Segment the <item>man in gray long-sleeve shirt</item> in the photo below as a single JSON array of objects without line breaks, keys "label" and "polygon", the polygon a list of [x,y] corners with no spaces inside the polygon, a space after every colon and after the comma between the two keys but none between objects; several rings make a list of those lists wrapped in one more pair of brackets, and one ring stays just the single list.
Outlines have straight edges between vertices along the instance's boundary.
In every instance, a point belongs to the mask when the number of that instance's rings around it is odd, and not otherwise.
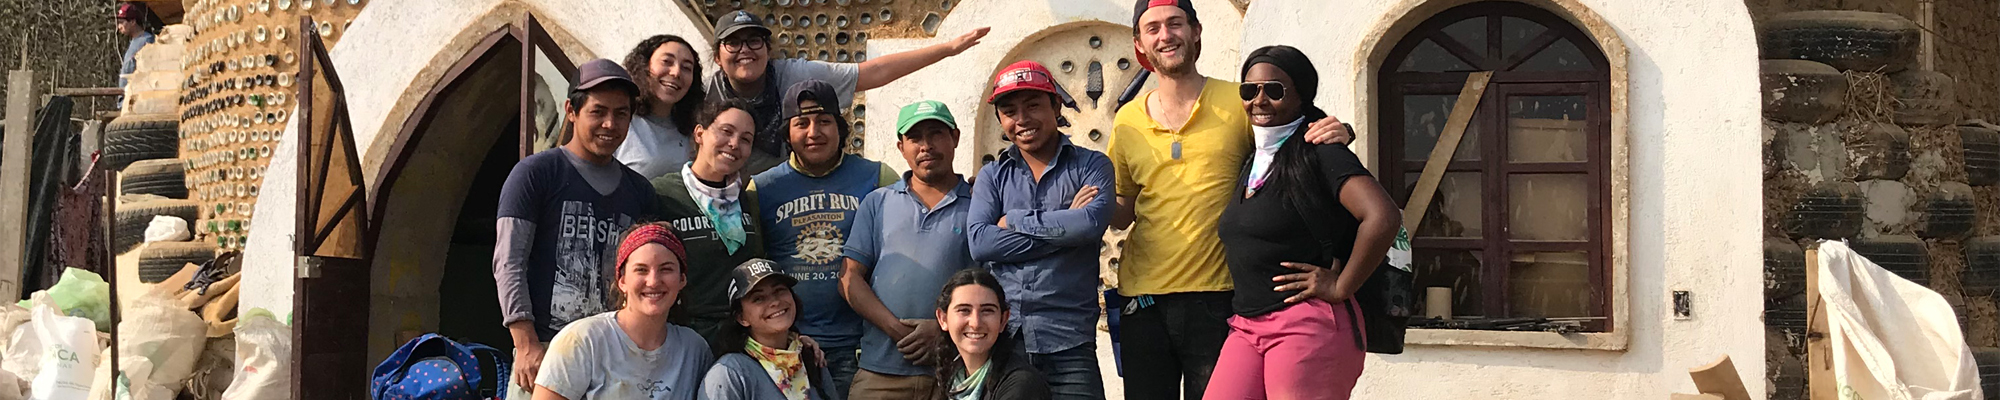
[{"label": "man in gray long-sleeve shirt", "polygon": [[510,331],[515,349],[513,383],[507,399],[527,400],[547,344],[568,322],[608,311],[611,260],[622,230],[652,216],[656,201],[650,183],[612,158],[625,138],[637,89],[621,66],[602,58],[579,66],[579,85],[570,92],[565,115],[571,127],[570,140],[562,146],[532,155],[514,166],[503,186],[499,200],[494,271],[504,323]]}]

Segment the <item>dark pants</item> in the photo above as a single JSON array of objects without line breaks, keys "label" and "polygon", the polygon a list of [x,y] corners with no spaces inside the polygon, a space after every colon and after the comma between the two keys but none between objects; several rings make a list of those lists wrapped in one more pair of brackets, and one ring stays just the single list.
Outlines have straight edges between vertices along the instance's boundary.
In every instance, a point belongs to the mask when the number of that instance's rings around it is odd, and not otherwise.
[{"label": "dark pants", "polygon": [[840,397],[832,400],[843,400],[850,392],[853,380],[858,370],[858,346],[848,346],[846,347],[828,347],[824,349],[828,371],[834,381],[834,396]]},{"label": "dark pants", "polygon": [[1199,292],[1151,296],[1154,304],[1123,316],[1121,322],[1122,366],[1127,397],[1133,399],[1201,399],[1230,329],[1226,319],[1232,315],[1230,292]]},{"label": "dark pants", "polygon": [[1016,348],[1015,357],[1025,357],[1033,367],[1042,372],[1050,389],[1053,400],[1102,400],[1106,398],[1101,371],[1099,366],[1094,342],[1087,342],[1079,346],[1049,354],[1028,354],[1025,349],[1025,339],[1020,333],[1014,332],[1012,340],[1020,346]]}]

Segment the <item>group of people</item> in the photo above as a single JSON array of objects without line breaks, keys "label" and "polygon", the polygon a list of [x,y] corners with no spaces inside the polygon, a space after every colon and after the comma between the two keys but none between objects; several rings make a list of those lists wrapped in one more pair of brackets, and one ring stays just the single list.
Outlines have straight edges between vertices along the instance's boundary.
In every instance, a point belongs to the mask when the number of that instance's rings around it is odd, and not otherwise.
[{"label": "group of people", "polygon": [[565,104],[563,144],[517,163],[501,190],[493,268],[501,307],[516,350],[508,399],[1104,399],[1094,331],[1105,308],[1098,305],[1098,257],[1106,228],[1130,228],[1114,311],[1122,316],[1123,376],[1130,399],[1347,398],[1362,370],[1364,338],[1353,297],[1395,239],[1400,215],[1387,194],[1345,145],[1353,133],[1313,105],[1318,74],[1303,54],[1287,46],[1266,47],[1250,53],[1237,83],[1202,76],[1193,68],[1201,49],[1201,26],[1190,0],[1137,0],[1133,27],[1142,66],[1159,74],[1159,86],[1119,110],[1107,155],[1069,142],[1061,109],[1075,104],[1044,65],[1016,62],[995,75],[989,101],[1009,148],[969,181],[953,167],[961,131],[952,111],[940,101],[921,101],[899,108],[895,141],[908,172],[843,151],[853,133],[844,114],[856,92],[876,88],[979,44],[984,28],[933,46],[853,64],[770,58],[771,30],[745,11],[718,19],[712,60],[721,70],[705,75],[695,45],[671,34],[646,39],[620,63],[602,59],[583,63]]}]

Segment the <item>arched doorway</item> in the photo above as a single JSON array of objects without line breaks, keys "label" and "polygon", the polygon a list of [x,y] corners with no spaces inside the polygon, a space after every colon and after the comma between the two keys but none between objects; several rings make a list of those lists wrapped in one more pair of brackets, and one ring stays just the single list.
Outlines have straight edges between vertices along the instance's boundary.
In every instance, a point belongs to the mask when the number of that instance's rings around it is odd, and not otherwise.
[{"label": "arched doorway", "polygon": [[1604,318],[1584,325],[1595,331],[1609,330],[1611,313],[1611,153],[1610,64],[1590,36],[1556,14],[1519,2],[1475,2],[1445,10],[1416,26],[1394,46],[1376,73],[1381,127],[1377,150],[1378,175],[1399,202],[1408,202],[1471,71],[1493,71],[1491,82],[1486,86],[1456,151],[1442,163],[1444,170],[1435,196],[1412,240],[1420,286],[1452,288],[1454,315],[1485,317],[1571,317]]},{"label": "arched doorway", "polygon": [[368,355],[378,360],[416,335],[433,332],[462,341],[486,344],[505,349],[512,346],[506,330],[501,325],[491,267],[498,193],[514,163],[526,155],[552,146],[556,120],[560,120],[560,92],[566,90],[576,69],[532,16],[490,31],[449,68],[402,125],[374,183],[372,232],[379,251],[371,269]]}]

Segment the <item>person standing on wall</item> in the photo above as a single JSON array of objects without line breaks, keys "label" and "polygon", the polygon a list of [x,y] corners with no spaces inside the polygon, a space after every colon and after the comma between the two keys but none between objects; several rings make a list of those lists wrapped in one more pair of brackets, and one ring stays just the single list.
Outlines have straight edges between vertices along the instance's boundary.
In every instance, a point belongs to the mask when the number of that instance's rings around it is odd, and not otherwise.
[{"label": "person standing on wall", "polygon": [[616,156],[619,161],[649,180],[680,170],[694,157],[693,134],[697,110],[705,103],[705,93],[702,84],[700,59],[694,47],[683,38],[675,35],[662,34],[651,37],[638,44],[624,59],[623,66],[640,87],[641,97],[635,107],[635,115],[629,128],[627,141],[618,149]]},{"label": "person standing on wall", "polygon": [[688,263],[689,287],[683,296],[685,309],[680,312],[689,326],[711,341],[715,340],[719,328],[729,324],[729,301],[728,297],[729,271],[746,261],[764,256],[764,236],[757,226],[754,202],[744,191],[746,178],[742,169],[751,152],[750,146],[755,130],[746,104],[738,101],[704,103],[694,118],[693,143],[696,149],[694,160],[652,181],[653,187],[660,200],[660,216],[685,243],[692,260]]},{"label": "person standing on wall", "polygon": [[[1194,69],[1202,46],[1202,28],[1191,0],[1136,0],[1134,15],[1134,45],[1142,66],[1159,74],[1159,86],[1119,108],[1107,152],[1115,168],[1118,208],[1110,226],[1130,229],[1119,270],[1120,294],[1131,299],[1121,308],[1122,361],[1128,397],[1147,399],[1201,398],[1229,330],[1226,319],[1231,313],[1231,285],[1218,232],[1218,212],[1227,205],[1242,165],[1252,148],[1251,124],[1237,100],[1237,84],[1203,76]],[[1327,118],[1313,122],[1305,138],[1312,143],[1332,142],[1347,135],[1337,119]]]},{"label": "person standing on wall", "polygon": [[159,19],[143,2],[122,2],[117,5],[115,17],[115,27],[118,34],[128,38],[127,46],[122,56],[118,84],[121,89],[128,84],[128,76],[136,72],[136,58],[141,48],[154,42],[157,34],[163,28],[163,24]]},{"label": "person standing on wall", "polygon": [[1021,346],[1026,360],[1045,374],[1051,390],[1059,399],[1105,399],[1095,342],[1095,329],[1102,312],[1097,301],[1101,241],[1116,205],[1111,189],[1114,180],[1111,161],[1101,153],[1074,145],[1059,128],[1066,125],[1059,108],[1071,102],[1045,66],[1033,61],[1020,61],[1005,68],[995,78],[995,90],[987,101],[994,105],[1004,137],[1013,144],[993,163],[980,170],[973,193],[973,206],[968,228],[974,259],[986,264],[1005,287],[1010,308],[1018,311],[1010,321],[1007,335]]},{"label": "person standing on wall", "polygon": [[1314,104],[1319,74],[1302,52],[1289,46],[1269,46],[1252,51],[1245,62],[1239,94],[1253,127],[1256,148],[1221,218],[1220,238],[1225,248],[1229,271],[1236,284],[1229,335],[1205,395],[1214,399],[1348,399],[1362,372],[1366,351],[1363,319],[1354,295],[1385,258],[1401,224],[1401,212],[1353,152],[1342,144],[1320,145],[1291,139],[1304,134],[1304,121],[1325,115]]},{"label": "person standing on wall", "polygon": [[702,376],[714,359],[706,342],[690,328],[669,322],[670,312],[689,283],[685,268],[689,260],[680,240],[662,223],[646,223],[627,229],[617,248],[612,298],[617,302],[613,310],[574,321],[560,331],[549,345],[549,351],[534,384],[534,400],[695,400]]},{"label": "person standing on wall", "polygon": [[936,290],[957,271],[975,266],[969,252],[965,226],[972,199],[971,187],[953,168],[953,157],[961,134],[949,109],[939,101],[921,101],[901,108],[897,122],[898,148],[910,169],[899,183],[873,191],[863,199],[842,253],[846,259],[841,279],[841,293],[856,312],[868,322],[861,339],[859,367],[849,397],[854,399],[933,400],[936,383],[930,367],[936,365],[935,343],[941,335],[940,326],[932,319]]},{"label": "person standing on wall", "polygon": [[[838,95],[838,104],[851,106],[855,93],[880,87],[948,57],[957,55],[978,44],[991,28],[979,28],[942,43],[904,52],[874,57],[860,63],[834,63],[797,58],[775,59],[771,57],[771,30],[757,17],[745,11],[737,11],[720,16],[715,24],[717,34],[715,61],[719,68],[706,83],[710,100],[745,100],[753,106],[752,114],[760,129],[755,149],[770,158],[760,157],[746,169],[754,175],[778,164],[794,150],[786,147],[785,123],[780,110],[795,105],[778,103],[786,94],[780,92],[799,82],[813,80],[826,81]],[[835,99],[826,99],[825,104],[833,104]]]},{"label": "person standing on wall", "polygon": [[901,176],[884,164],[855,155],[842,155],[851,133],[849,124],[841,114],[843,104],[831,83],[807,79],[783,91],[782,115],[789,146],[794,149],[790,161],[754,176],[751,190],[758,204],[757,212],[768,256],[779,265],[780,271],[800,280],[795,290],[805,302],[799,331],[817,342],[826,354],[838,397],[845,397],[857,368],[857,348],[864,323],[841,296],[840,279],[844,259],[842,251],[863,197],[876,189],[896,183]]},{"label": "person standing on wall", "polygon": [[603,262],[618,240],[617,233],[634,224],[652,218],[657,201],[652,188],[643,177],[616,162],[612,155],[625,139],[639,88],[619,65],[605,58],[580,64],[578,83],[569,93],[565,106],[569,140],[561,147],[536,153],[516,164],[503,185],[499,199],[493,267],[504,324],[513,337],[515,391],[507,397],[512,400],[527,400],[549,341],[570,322],[606,311],[610,264]]}]

